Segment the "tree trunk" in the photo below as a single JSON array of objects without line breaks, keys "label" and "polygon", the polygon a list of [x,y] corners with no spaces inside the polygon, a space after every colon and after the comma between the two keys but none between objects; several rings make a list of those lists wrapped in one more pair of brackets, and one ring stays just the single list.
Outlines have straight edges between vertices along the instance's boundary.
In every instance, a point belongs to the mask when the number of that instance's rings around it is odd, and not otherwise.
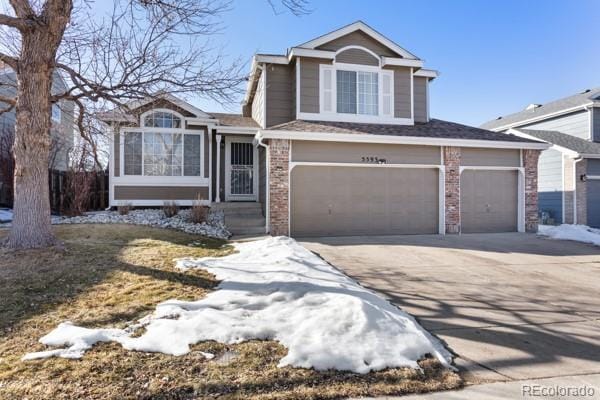
[{"label": "tree trunk", "polygon": [[51,225],[48,172],[51,141],[51,96],[52,78],[57,49],[62,40],[65,28],[70,18],[72,7],[72,0],[53,0],[47,2],[44,14],[29,31],[22,32],[21,51],[16,71],[17,80],[16,121],[13,151],[15,161],[13,215],[12,228],[5,243],[6,247],[24,249],[46,247],[57,244]]}]

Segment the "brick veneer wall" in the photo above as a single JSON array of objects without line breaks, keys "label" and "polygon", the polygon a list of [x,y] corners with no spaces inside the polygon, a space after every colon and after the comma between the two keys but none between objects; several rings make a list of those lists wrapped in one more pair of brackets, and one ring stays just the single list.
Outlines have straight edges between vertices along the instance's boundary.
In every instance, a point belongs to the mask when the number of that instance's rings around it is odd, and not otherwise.
[{"label": "brick veneer wall", "polygon": [[574,187],[575,183],[573,179],[574,178],[573,163],[573,159],[563,154],[564,162],[564,189],[563,187],[564,195],[564,219],[563,223],[568,224],[572,224],[574,220],[573,202],[574,194]]},{"label": "brick veneer wall", "polygon": [[525,230],[528,232],[537,232],[538,224],[538,161],[540,154],[540,150],[522,150],[523,164],[525,179]]},{"label": "brick veneer wall", "polygon": [[445,225],[446,233],[460,233],[460,169],[461,151],[459,147],[450,147],[444,147],[445,185]]},{"label": "brick veneer wall", "polygon": [[290,141],[281,139],[272,139],[269,143],[269,155],[268,159],[269,165],[269,214],[270,232],[272,236],[289,235],[289,172],[290,150]]},{"label": "brick veneer wall", "polygon": [[585,175],[587,171],[587,159],[583,159],[576,163],[575,181],[576,193],[575,198],[576,196],[576,223],[587,225],[587,187],[586,182],[580,179],[581,175]]}]

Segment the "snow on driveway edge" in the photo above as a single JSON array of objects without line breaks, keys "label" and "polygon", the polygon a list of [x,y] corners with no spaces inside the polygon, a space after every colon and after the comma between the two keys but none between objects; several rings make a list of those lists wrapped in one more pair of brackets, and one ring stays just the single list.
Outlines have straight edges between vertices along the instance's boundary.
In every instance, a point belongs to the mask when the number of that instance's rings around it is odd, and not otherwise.
[{"label": "snow on driveway edge", "polygon": [[558,226],[546,225],[538,225],[538,235],[546,236],[552,239],[556,239],[576,241],[580,242],[593,244],[600,247],[600,229],[591,228],[585,225],[579,225],[563,224]]},{"label": "snow on driveway edge", "polygon": [[126,329],[91,329],[78,327],[66,322],[39,340],[42,344],[53,346],[69,346],[63,349],[27,354],[24,359],[44,358],[53,356],[77,358],[99,341],[114,341],[131,350],[179,355],[188,353],[192,344],[208,340],[231,344],[254,339],[276,340],[288,349],[287,355],[280,360],[279,365],[306,368],[348,370],[359,373],[396,367],[419,368],[417,362],[427,354],[433,355],[445,366],[451,368],[452,356],[442,343],[419,325],[414,318],[371,291],[365,288],[290,238],[278,237],[257,241],[234,244],[238,252],[225,257],[178,260],[177,267],[183,270],[201,268],[213,273],[221,282],[215,291],[196,301],[169,300],[158,305],[153,314],[134,324],[145,327],[144,335],[132,338],[133,326]]}]

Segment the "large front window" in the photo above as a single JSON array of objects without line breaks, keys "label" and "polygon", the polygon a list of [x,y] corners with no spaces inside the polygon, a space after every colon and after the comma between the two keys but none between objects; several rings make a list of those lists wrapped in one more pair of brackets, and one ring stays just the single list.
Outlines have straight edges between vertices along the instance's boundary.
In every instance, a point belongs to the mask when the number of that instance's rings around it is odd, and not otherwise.
[{"label": "large front window", "polygon": [[124,152],[123,156],[124,164],[124,175],[163,176],[201,176],[201,134],[149,132],[124,132]]},{"label": "large front window", "polygon": [[337,70],[336,72],[337,90],[336,94],[337,102],[337,113],[369,115],[378,115],[378,100],[379,96],[378,89],[378,72],[373,72]]}]

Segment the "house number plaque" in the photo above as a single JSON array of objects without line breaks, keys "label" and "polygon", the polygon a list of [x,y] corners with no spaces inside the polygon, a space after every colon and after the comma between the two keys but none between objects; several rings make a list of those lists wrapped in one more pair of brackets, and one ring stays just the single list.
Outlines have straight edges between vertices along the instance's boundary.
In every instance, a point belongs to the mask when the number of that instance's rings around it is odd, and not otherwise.
[{"label": "house number plaque", "polygon": [[375,156],[363,156],[362,155],[361,160],[363,163],[380,164],[385,164],[387,163],[386,159]]}]

